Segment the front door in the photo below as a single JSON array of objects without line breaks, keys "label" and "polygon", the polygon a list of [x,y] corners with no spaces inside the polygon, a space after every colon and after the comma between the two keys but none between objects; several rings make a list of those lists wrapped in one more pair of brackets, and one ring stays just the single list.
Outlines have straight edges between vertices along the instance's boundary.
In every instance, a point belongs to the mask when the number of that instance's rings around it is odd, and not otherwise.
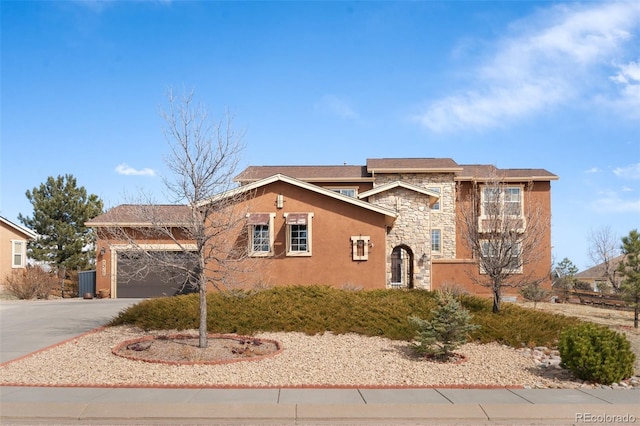
[{"label": "front door", "polygon": [[391,256],[391,288],[413,288],[413,283],[412,279],[413,275],[413,253],[407,246],[398,246],[393,249]]}]

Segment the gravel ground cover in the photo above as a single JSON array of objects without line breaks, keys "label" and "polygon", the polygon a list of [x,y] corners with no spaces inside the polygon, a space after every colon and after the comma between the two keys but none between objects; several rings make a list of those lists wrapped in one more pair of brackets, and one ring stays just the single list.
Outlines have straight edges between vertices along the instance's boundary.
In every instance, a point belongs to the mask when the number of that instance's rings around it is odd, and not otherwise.
[{"label": "gravel ground cover", "polygon": [[[468,343],[456,351],[465,356],[467,361],[457,364],[442,364],[418,358],[409,350],[408,343],[376,337],[367,337],[354,334],[336,335],[329,333],[311,336],[300,333],[259,333],[255,337],[277,341],[282,347],[282,351],[271,356],[229,364],[187,365],[167,365],[128,359],[113,355],[112,350],[127,341],[145,337],[150,335],[136,328],[123,326],[102,329],[0,366],[0,385],[68,386],[193,387],[307,387],[319,386],[332,387],[497,387],[512,386],[530,388],[583,388],[602,386],[582,382],[560,367],[557,352],[544,348],[526,348],[516,349],[498,344],[481,345]],[[640,333],[632,327],[632,313],[579,305],[539,303],[536,308],[574,316],[609,326],[626,333],[636,354],[640,359]],[[640,376],[609,387],[619,388],[640,389]],[[211,344],[211,352],[221,349]],[[640,370],[636,360],[636,373]]]},{"label": "gravel ground cover", "polygon": [[[625,334],[630,343],[632,351],[636,354],[636,358],[634,366],[636,375],[640,375],[640,329],[633,328],[633,312],[629,310],[625,310],[607,309],[599,307],[587,305],[565,303],[561,304],[555,303],[537,303],[536,308],[544,311],[576,317],[583,320],[607,326],[614,330]],[[523,303],[523,307],[533,308],[533,303]]]},{"label": "gravel ground cover", "polygon": [[294,387],[298,386],[391,387],[405,386],[416,387],[444,387],[448,386],[477,387],[487,386],[562,387],[569,388],[587,385],[572,380],[561,370],[549,375],[549,369],[541,367],[528,350],[518,350],[498,344],[465,344],[457,352],[466,356],[466,361],[455,364],[443,364],[416,358],[409,349],[407,343],[376,337],[367,337],[354,334],[336,335],[329,333],[311,336],[300,333],[259,333],[255,337],[278,341],[284,349],[271,357],[228,364],[208,365],[167,365],[127,359],[114,355],[111,350],[124,341],[142,337],[145,333],[137,329],[123,326],[102,329],[4,365],[0,370],[0,385],[74,386],[110,386],[227,387]]}]

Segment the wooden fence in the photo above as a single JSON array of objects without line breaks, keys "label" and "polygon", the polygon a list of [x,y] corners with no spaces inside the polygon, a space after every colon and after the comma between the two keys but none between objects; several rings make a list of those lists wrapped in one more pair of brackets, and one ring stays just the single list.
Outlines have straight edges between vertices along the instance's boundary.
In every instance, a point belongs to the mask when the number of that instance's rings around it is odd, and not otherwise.
[{"label": "wooden fence", "polygon": [[615,309],[628,310],[632,310],[627,304],[618,294],[604,294],[600,292],[595,292],[584,290],[572,290],[567,293],[566,301],[569,303],[576,303],[603,307]]}]

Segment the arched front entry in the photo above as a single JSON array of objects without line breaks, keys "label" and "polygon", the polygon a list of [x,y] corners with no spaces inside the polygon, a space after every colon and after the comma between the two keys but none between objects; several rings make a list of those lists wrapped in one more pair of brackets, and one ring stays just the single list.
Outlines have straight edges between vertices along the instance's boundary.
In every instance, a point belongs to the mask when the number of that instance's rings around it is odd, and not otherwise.
[{"label": "arched front entry", "polygon": [[413,288],[413,264],[414,256],[412,251],[407,245],[399,245],[394,248],[391,254],[391,288]]}]

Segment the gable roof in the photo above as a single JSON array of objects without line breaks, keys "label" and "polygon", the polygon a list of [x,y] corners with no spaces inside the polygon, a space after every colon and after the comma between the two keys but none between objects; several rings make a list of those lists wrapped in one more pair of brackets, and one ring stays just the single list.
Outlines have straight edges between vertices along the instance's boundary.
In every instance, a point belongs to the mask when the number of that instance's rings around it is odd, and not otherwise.
[{"label": "gable roof", "polygon": [[430,205],[433,205],[440,197],[439,193],[431,190],[404,182],[400,181],[393,182],[378,186],[370,190],[358,194],[358,198],[364,199],[376,194],[390,190],[398,187],[408,189],[408,190],[424,194],[430,198]]},{"label": "gable roof", "polygon": [[371,204],[358,198],[351,197],[316,185],[281,174],[276,174],[271,176],[233,189],[217,195],[201,203],[204,204],[218,200],[234,196],[245,192],[252,191],[263,186],[276,182],[282,182],[335,199],[372,211],[385,215],[388,224],[392,224],[398,216],[396,212],[389,209]]},{"label": "gable roof", "polygon": [[426,173],[445,172],[450,173],[458,171],[463,169],[451,158],[380,158],[378,159],[367,159],[367,171],[371,173]]},{"label": "gable roof", "polygon": [[[190,207],[186,205],[139,205],[125,204],[112,208],[107,212],[85,223],[89,227],[132,226],[151,226],[154,222],[166,226],[181,226],[188,223],[191,213]],[[397,212],[378,206],[374,205],[360,199],[348,196],[281,174],[277,174],[230,190],[216,195],[211,198],[200,203],[202,205],[254,190],[268,184],[280,181],[332,198],[384,215],[388,224],[392,224],[397,216]]]},{"label": "gable roof", "polygon": [[[574,277],[578,278],[587,279],[592,279],[605,278],[605,267],[604,263],[602,263],[575,274]],[[611,268],[615,271],[622,260],[623,260],[625,255],[620,255],[610,260]]]},{"label": "gable roof", "polygon": [[484,180],[494,178],[506,181],[544,181],[559,180],[558,176],[551,173],[544,169],[517,168],[509,169],[500,169],[492,165],[486,165],[473,164],[469,165],[462,165],[460,170],[456,175],[455,180],[462,181],[473,181]]},{"label": "gable roof", "polygon": [[4,224],[11,229],[22,234],[29,239],[36,239],[38,235],[37,234],[37,233],[25,227],[16,224],[1,216],[0,217],[0,222]]},{"label": "gable roof", "polygon": [[191,209],[186,205],[144,205],[124,204],[112,208],[105,213],[90,220],[84,224],[88,227],[131,226],[140,226],[138,227],[150,226],[154,223],[161,224],[167,226],[180,226],[188,223],[191,213]]}]

